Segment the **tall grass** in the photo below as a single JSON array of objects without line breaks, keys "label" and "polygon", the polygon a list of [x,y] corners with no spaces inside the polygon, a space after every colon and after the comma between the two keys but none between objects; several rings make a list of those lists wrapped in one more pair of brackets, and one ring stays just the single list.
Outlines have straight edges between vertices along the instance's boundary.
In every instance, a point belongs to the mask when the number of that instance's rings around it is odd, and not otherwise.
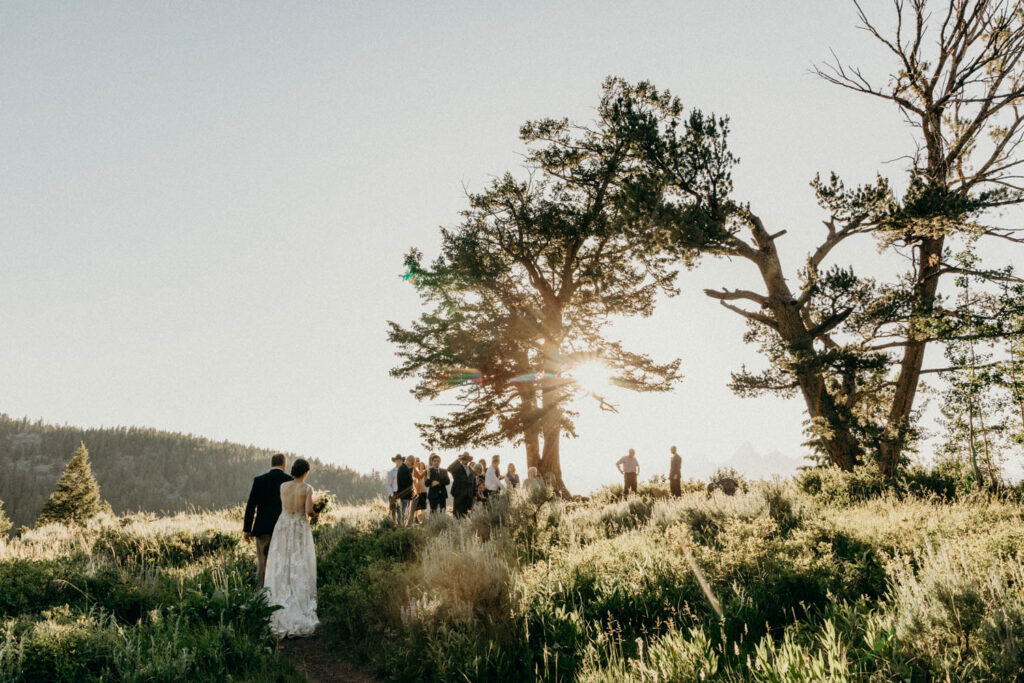
[{"label": "tall grass", "polygon": [[0,544],[0,681],[45,681],[264,680],[298,680],[292,668],[277,655],[267,624],[270,612],[263,595],[257,592],[252,574],[252,550],[240,542],[240,511],[164,516],[99,517],[82,526],[47,525]]},{"label": "tall grass", "polygon": [[[323,646],[370,665],[390,680],[719,681],[1024,680],[1024,514],[1018,501],[976,492],[959,498],[914,494],[910,487],[873,490],[868,472],[787,481],[753,482],[732,496],[690,485],[678,500],[648,483],[646,495],[623,498],[607,491],[586,502],[558,502],[544,484],[497,498],[465,519],[429,515],[423,524],[405,528],[388,521],[384,505],[338,508],[316,528]],[[288,680],[295,674],[278,656],[267,626],[269,609],[254,586],[252,548],[239,541],[240,512],[99,518],[82,527],[48,526],[0,544],[0,680]]]},{"label": "tall grass", "polygon": [[[689,489],[681,498],[597,496],[588,503],[556,503],[519,494],[463,520],[438,517],[415,529],[355,528],[343,544],[367,559],[361,562],[351,551],[324,563],[342,562],[348,569],[330,590],[346,586],[363,594],[355,608],[363,628],[332,631],[336,642],[396,680],[520,680],[603,681],[746,680],[1005,680],[1019,674],[1020,595],[1024,523],[1018,502],[975,494],[952,502],[896,490],[862,494],[866,483],[836,481],[824,492],[810,492],[799,481],[754,482],[734,496]],[[397,594],[403,605],[394,612],[376,607]],[[380,634],[388,634],[388,647],[363,648]],[[403,533],[404,553],[387,551]]]}]

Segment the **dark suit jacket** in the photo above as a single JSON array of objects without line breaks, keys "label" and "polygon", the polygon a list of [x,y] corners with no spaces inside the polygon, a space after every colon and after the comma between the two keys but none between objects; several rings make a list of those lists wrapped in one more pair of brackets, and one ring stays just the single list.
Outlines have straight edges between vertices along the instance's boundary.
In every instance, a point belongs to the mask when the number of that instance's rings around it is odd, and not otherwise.
[{"label": "dark suit jacket", "polygon": [[451,494],[453,498],[472,497],[475,493],[475,475],[471,476],[461,461],[457,460],[448,466],[448,470],[452,475]]},{"label": "dark suit jacket", "polygon": [[255,536],[271,535],[282,510],[280,495],[280,487],[282,483],[292,480],[291,476],[278,469],[272,469],[268,472],[254,478],[245,513],[243,531],[250,533]]},{"label": "dark suit jacket", "polygon": [[398,467],[397,482],[397,488],[398,498],[403,499],[412,499],[412,488],[413,484],[412,469],[404,463]]},{"label": "dark suit jacket", "polygon": [[[428,471],[425,483],[429,486],[428,490],[428,501],[433,502],[442,502],[446,500],[448,496],[446,486],[450,484],[450,479],[448,471],[440,467],[431,467]],[[438,482],[436,485],[430,486],[429,485],[432,480]]]},{"label": "dark suit jacket", "polygon": [[669,479],[677,479],[681,478],[681,457],[677,454],[671,457],[670,462],[670,466]]}]

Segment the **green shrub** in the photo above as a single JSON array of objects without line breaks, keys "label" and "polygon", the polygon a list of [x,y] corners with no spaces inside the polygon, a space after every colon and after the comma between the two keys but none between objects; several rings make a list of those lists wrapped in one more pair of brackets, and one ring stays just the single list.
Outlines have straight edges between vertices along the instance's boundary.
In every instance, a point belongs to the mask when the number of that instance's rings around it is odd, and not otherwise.
[{"label": "green shrub", "polygon": [[108,527],[101,532],[93,546],[93,554],[118,563],[134,562],[143,565],[153,565],[165,568],[184,565],[211,557],[218,559],[224,552],[236,549],[240,541],[239,534],[210,529],[193,532],[180,531],[172,533],[141,535],[115,527]]},{"label": "green shrub", "polygon": [[819,467],[806,470],[797,476],[796,481],[799,488],[825,504],[848,505],[880,495],[888,488],[876,465],[857,465],[852,472],[847,472],[834,467]]},{"label": "green shrub", "polygon": [[608,536],[613,536],[626,531],[642,527],[650,519],[655,503],[653,499],[640,496],[632,496],[621,502],[606,506],[601,512],[601,521]]},{"label": "green shrub", "polygon": [[748,483],[745,477],[734,468],[726,466],[722,466],[715,469],[708,478],[707,491],[721,490],[728,495],[734,495],[737,491],[748,492]]},{"label": "green shrub", "polygon": [[1024,676],[1024,644],[1021,639],[1024,629],[1024,567],[1019,560],[972,556],[955,546],[945,546],[935,552],[929,548],[919,560],[920,568],[915,572],[911,562],[898,563],[894,569],[891,599],[897,635],[911,654],[929,663],[929,669],[938,675],[958,680],[1018,680]]},{"label": "green shrub", "polygon": [[960,459],[948,457],[937,460],[930,468],[920,464],[912,465],[901,474],[901,483],[907,491],[915,495],[926,496],[933,495],[947,501],[951,501],[964,494],[968,493],[973,487],[973,476],[967,463]]},{"label": "green shrub", "polygon": [[20,680],[29,681],[77,681],[98,680],[113,664],[115,651],[124,637],[122,632],[110,618],[102,616],[74,614],[66,607],[42,613],[43,619],[34,623],[21,640]]},{"label": "green shrub", "polygon": [[14,558],[0,563],[0,616],[15,616],[30,612],[36,613],[66,603],[81,604],[89,598],[83,589],[88,587],[85,571],[87,559],[83,554],[56,559],[38,560]]}]

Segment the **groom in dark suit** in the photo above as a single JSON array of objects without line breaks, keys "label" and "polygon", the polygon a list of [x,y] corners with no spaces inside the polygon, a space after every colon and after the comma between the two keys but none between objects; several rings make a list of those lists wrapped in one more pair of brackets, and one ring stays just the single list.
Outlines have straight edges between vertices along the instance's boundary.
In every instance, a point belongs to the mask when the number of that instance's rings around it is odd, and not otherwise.
[{"label": "groom in dark suit", "polygon": [[446,487],[450,484],[449,472],[445,469],[441,467],[441,457],[435,453],[432,453],[429,458],[430,466],[427,477],[428,489],[427,499],[429,504],[431,513],[439,512],[443,514],[446,507],[446,502],[448,495]]},{"label": "groom in dark suit", "polygon": [[469,468],[469,463],[473,460],[468,452],[463,454],[447,468],[452,476],[451,493],[453,500],[453,514],[457,517],[465,517],[472,505],[476,491],[475,476]]},{"label": "groom in dark suit", "polygon": [[272,533],[282,509],[280,494],[280,485],[293,479],[285,471],[285,454],[278,453],[272,456],[270,471],[254,478],[245,511],[243,531],[245,540],[249,541],[255,538],[257,553],[257,571],[258,587],[262,589],[264,585],[267,558]]}]

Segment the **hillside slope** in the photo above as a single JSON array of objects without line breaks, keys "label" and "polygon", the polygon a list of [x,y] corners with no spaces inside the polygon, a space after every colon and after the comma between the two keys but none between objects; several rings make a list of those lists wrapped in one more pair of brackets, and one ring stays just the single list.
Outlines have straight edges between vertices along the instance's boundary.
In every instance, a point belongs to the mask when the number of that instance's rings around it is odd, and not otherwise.
[{"label": "hillside slope", "polygon": [[[268,467],[271,450],[147,428],[125,427],[87,429],[12,418],[0,412],[0,496],[7,514],[16,526],[32,524],[79,443],[84,442],[89,450],[94,474],[100,485],[102,495],[118,514],[137,511],[174,512],[194,508],[222,508],[244,502],[253,476],[262,472]],[[379,477],[324,463],[311,458],[312,470],[310,481],[316,488],[331,490],[341,501],[356,503],[371,499],[381,493],[382,487]]]}]

